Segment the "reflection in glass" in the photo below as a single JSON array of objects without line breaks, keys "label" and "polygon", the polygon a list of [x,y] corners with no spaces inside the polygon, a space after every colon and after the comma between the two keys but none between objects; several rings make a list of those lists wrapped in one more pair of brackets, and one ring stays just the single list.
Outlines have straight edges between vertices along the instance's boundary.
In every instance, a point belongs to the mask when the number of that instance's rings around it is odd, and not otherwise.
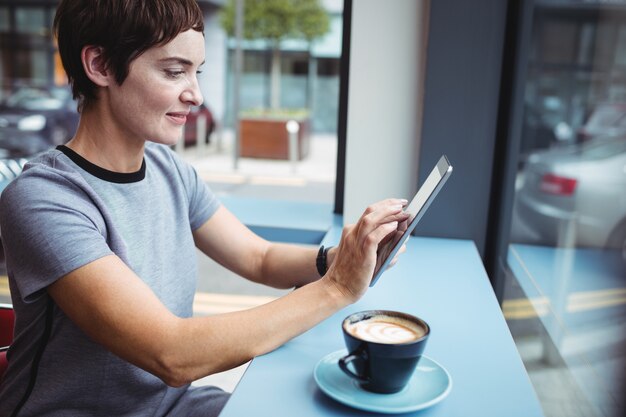
[{"label": "reflection in glass", "polygon": [[0,32],[8,32],[10,28],[10,22],[9,11],[7,7],[0,7]]},{"label": "reflection in glass", "polygon": [[522,137],[510,243],[507,259],[509,272],[503,310],[547,416],[626,416],[626,403],[623,395],[626,373],[626,197],[626,5],[616,1],[608,7],[604,2],[540,1],[535,4],[529,59],[527,63]]}]

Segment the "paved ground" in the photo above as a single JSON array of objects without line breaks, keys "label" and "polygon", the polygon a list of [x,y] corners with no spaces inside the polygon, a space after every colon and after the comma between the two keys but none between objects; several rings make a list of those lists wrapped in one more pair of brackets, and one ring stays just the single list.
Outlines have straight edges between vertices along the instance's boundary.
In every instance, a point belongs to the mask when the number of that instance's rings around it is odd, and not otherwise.
[{"label": "paved ground", "polygon": [[211,144],[205,147],[179,150],[185,159],[193,164],[203,179],[219,194],[227,194],[250,197],[284,200],[332,203],[334,199],[334,190],[336,171],[337,139],[335,135],[322,134],[312,135],[309,155],[304,159],[295,163],[289,161],[246,158],[239,158],[236,169],[232,150],[234,146],[232,132],[226,131],[221,136],[220,141],[218,134],[214,134]]}]

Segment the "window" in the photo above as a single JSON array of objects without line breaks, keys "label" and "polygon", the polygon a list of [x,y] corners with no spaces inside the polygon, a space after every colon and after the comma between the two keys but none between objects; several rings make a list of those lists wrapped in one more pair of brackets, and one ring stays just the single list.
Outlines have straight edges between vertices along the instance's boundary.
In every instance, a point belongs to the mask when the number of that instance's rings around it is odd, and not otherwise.
[{"label": "window", "polygon": [[623,395],[626,364],[624,356],[626,315],[626,132],[626,87],[625,46],[626,8],[620,5],[607,6],[603,1],[589,1],[584,4],[577,2],[536,2],[526,72],[521,139],[509,244],[505,256],[508,269],[503,306],[503,310],[547,416],[623,416],[626,408]]},{"label": "window", "polygon": [[[334,202],[337,146],[337,128],[339,93],[339,63],[341,52],[342,22],[342,1],[320,1],[328,20],[328,29],[309,42],[297,36],[287,36],[279,42],[278,55],[273,50],[274,43],[262,37],[241,40],[241,51],[243,59],[239,85],[235,85],[237,42],[234,33],[228,33],[217,16],[221,16],[218,10],[206,20],[207,62],[215,66],[205,69],[200,80],[206,104],[214,114],[216,125],[208,146],[195,146],[192,138],[188,138],[187,145],[181,152],[200,167],[205,178],[219,194],[329,204]],[[290,118],[300,122],[295,160],[290,159],[286,123]],[[240,115],[235,115],[235,97],[238,93]],[[261,138],[260,133],[270,128],[270,138]],[[277,120],[281,121],[280,128],[267,127]],[[279,73],[271,73],[276,66],[280,69]],[[255,6],[246,2],[247,9]],[[240,136],[237,144],[237,132]]]},{"label": "window", "polygon": [[[272,149],[270,154],[236,154],[235,139],[235,117],[233,107],[235,41],[227,36],[219,21],[220,11],[213,2],[198,0],[205,14],[205,33],[206,61],[199,76],[199,84],[204,97],[204,106],[192,111],[177,150],[196,168],[199,174],[224,201],[233,196],[269,200],[282,200],[327,205],[329,215],[333,209],[337,155],[337,128],[339,92],[339,60],[341,52],[343,1],[331,0],[319,1],[330,21],[328,30],[310,43],[298,38],[286,39],[281,44],[280,100],[282,124],[276,132],[285,136],[281,145]],[[23,88],[66,84],[56,47],[51,36],[51,25],[55,9],[54,5],[25,7],[22,0],[10,0],[0,8],[0,76],[3,89],[0,99],[6,99]],[[272,99],[272,51],[266,40],[245,40],[243,47],[244,57],[240,88],[240,110],[252,113],[252,119],[260,119],[261,109],[271,106]],[[200,269],[211,279],[202,281],[199,286],[200,291],[247,293],[274,295],[279,291],[248,284],[206,259],[201,259]],[[289,152],[290,140],[285,129],[285,122],[290,119],[299,120],[300,128],[296,142],[299,148],[292,160]],[[75,124],[62,132],[72,132],[78,117],[70,99],[64,117]],[[0,301],[9,301],[7,279],[0,274]],[[53,146],[52,142],[39,140],[45,146]],[[262,139],[253,138],[253,145]],[[25,146],[29,141],[20,141]]]}]

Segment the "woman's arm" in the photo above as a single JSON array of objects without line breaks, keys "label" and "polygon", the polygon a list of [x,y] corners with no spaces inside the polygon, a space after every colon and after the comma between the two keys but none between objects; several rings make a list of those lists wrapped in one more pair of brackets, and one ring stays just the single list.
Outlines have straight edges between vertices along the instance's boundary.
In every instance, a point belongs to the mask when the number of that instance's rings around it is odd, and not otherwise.
[{"label": "woman's arm", "polygon": [[179,386],[210,374],[235,367],[261,354],[267,353],[308,329],[361,297],[367,289],[376,260],[377,245],[384,237],[397,228],[398,221],[404,218],[399,200],[387,200],[369,207],[356,225],[344,228],[336,259],[324,277],[268,304],[244,311],[207,317],[179,318],[169,312],[147,285],[116,256],[111,255],[92,262],[68,274],[48,287],[48,292],[68,317],[91,338],[122,358],[154,374],[170,385]]},{"label": "woman's arm", "polygon": [[[316,266],[317,248],[269,242],[255,234],[244,225],[229,211],[222,205],[213,216],[203,225],[193,232],[196,245],[199,249],[217,262],[236,273],[252,281],[277,288],[291,288],[304,285],[320,278]],[[334,255],[333,249],[329,255],[329,265]]]},{"label": "woman's arm", "polygon": [[250,310],[207,317],[180,318],[172,314],[158,299],[148,286],[116,256],[111,255],[93,262],[72,272],[49,287],[48,292],[68,317],[91,338],[118,356],[155,375],[171,386],[180,386],[207,375],[233,368],[248,361],[254,357],[272,350],[311,327],[347,304],[348,300],[328,282],[317,282],[293,292],[273,302]]}]

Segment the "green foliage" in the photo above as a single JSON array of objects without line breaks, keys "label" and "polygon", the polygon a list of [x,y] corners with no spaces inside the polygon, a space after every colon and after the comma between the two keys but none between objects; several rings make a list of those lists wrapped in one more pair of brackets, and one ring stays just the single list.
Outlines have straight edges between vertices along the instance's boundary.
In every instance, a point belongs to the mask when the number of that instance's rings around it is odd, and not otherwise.
[{"label": "green foliage", "polygon": [[296,24],[298,35],[310,42],[314,39],[322,36],[328,32],[330,27],[329,17],[325,10],[321,6],[319,0],[297,0],[295,2],[299,11],[296,15]]},{"label": "green foliage", "polygon": [[310,110],[301,108],[291,109],[281,108],[277,109],[259,108],[253,108],[240,111],[240,117],[284,120],[290,119],[299,120],[303,120],[310,117]]},{"label": "green foliage", "polygon": [[[244,39],[266,39],[275,44],[286,38],[303,38],[309,41],[322,36],[329,31],[329,18],[319,0],[244,0]],[[235,22],[236,0],[229,0],[221,12],[221,25],[230,37],[235,36]]]}]

